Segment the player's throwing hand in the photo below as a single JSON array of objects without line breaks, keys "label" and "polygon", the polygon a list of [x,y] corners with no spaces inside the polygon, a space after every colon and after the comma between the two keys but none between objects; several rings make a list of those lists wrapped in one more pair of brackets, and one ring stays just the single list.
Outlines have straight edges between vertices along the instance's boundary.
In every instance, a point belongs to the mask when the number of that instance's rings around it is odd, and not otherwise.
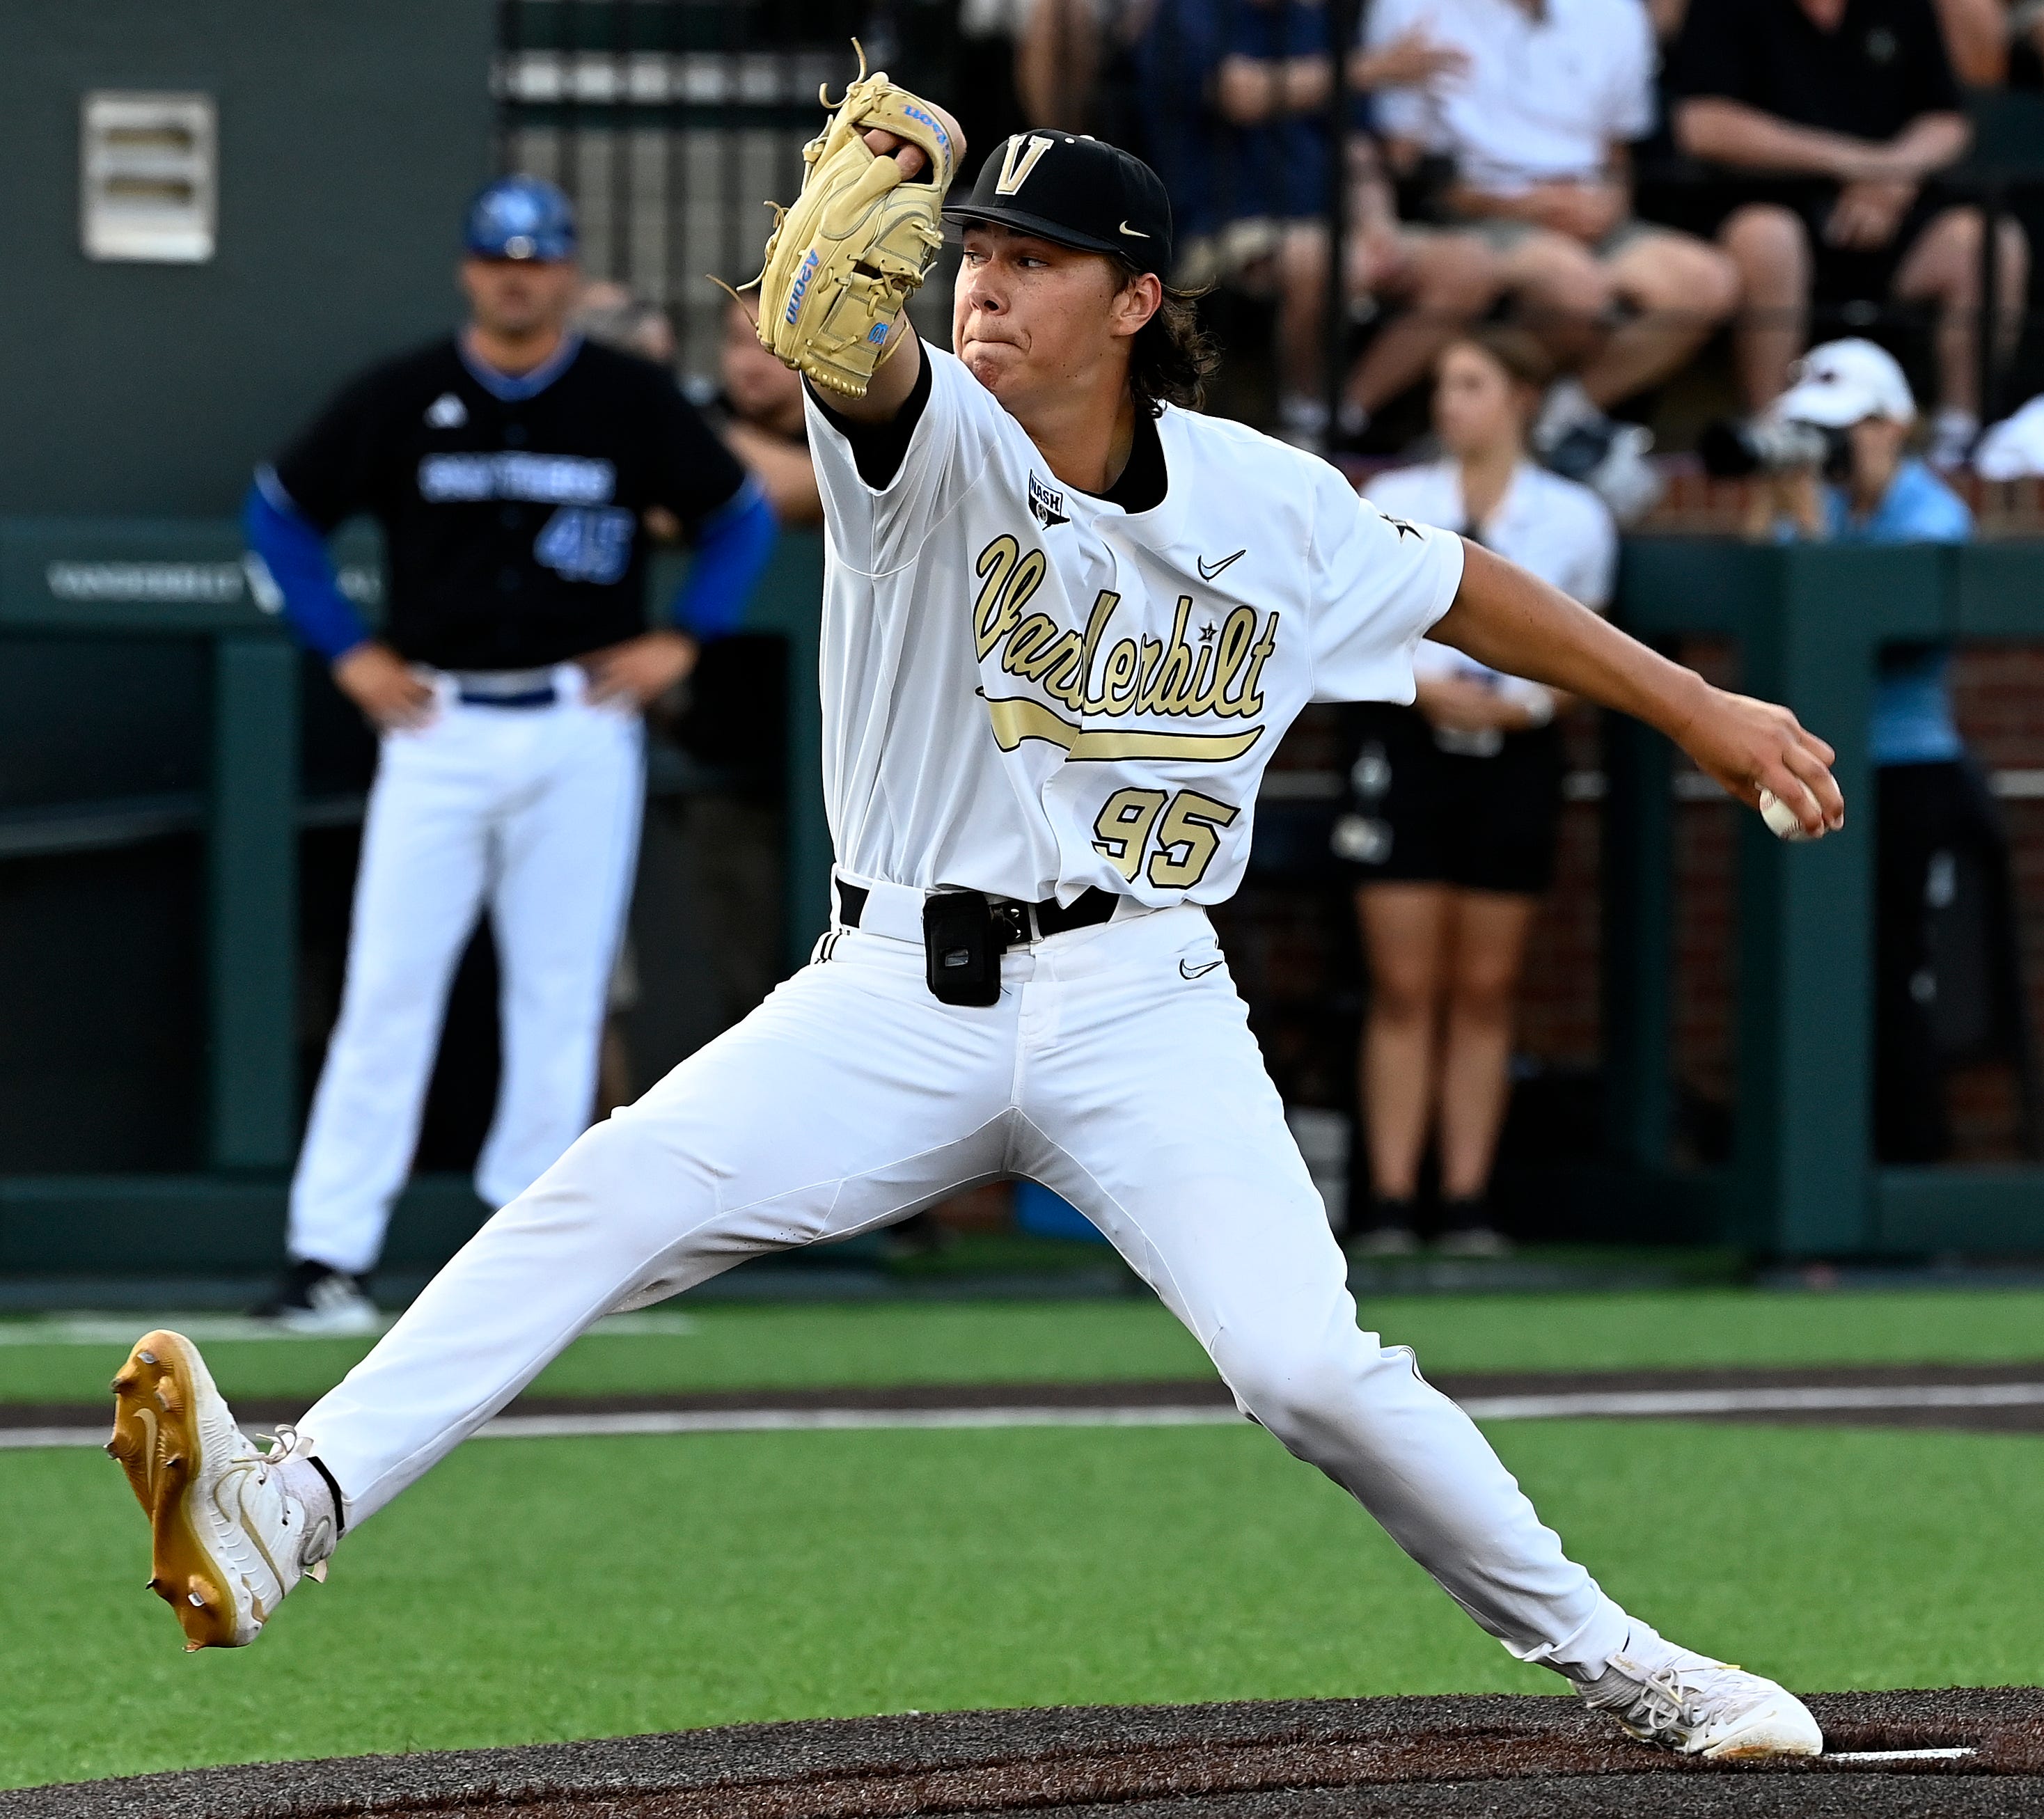
[{"label": "player's throwing hand", "polygon": [[1692,719],[1667,730],[1704,773],[1749,807],[1761,809],[1762,793],[1770,793],[1792,812],[1804,835],[1813,838],[1843,827],[1845,811],[1842,794],[1829,767],[1835,758],[1835,748],[1804,728],[1786,707],[1709,687]]}]

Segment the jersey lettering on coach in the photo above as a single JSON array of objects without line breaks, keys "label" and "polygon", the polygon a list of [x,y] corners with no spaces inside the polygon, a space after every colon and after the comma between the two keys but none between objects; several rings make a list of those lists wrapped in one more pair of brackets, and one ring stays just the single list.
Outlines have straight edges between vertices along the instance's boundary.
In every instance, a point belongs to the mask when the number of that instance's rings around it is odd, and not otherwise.
[{"label": "jersey lettering on coach", "polygon": [[429,502],[471,502],[494,499],[519,500],[556,505],[601,505],[611,501],[617,485],[615,465],[606,459],[524,452],[434,454],[421,458],[417,472],[421,497]]},{"label": "jersey lettering on coach", "polygon": [[1222,720],[1254,719],[1265,707],[1258,686],[1263,668],[1274,650],[1280,614],[1239,604],[1194,639],[1188,635],[1193,597],[1178,596],[1169,638],[1123,637],[1108,645],[1105,638],[1122,597],[1109,589],[1097,593],[1084,632],[1060,628],[1046,613],[1027,610],[1047,570],[1044,554],[1005,532],[986,545],[974,565],[982,583],[974,605],[975,647],[982,663],[997,655],[1001,671],[1037,684],[1051,699],[986,697],[996,741],[1004,752],[1032,738],[1058,744],[1076,761],[1111,761],[1149,758],[1226,763],[1250,750],[1265,730],[1179,731],[1141,727],[1087,728],[1059,713],[1052,701],[1079,716],[1137,715]]}]

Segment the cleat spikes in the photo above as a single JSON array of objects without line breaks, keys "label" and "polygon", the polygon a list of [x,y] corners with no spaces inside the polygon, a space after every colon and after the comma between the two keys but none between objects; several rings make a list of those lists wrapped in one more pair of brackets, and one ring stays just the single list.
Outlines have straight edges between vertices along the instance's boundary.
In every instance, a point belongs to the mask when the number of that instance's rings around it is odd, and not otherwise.
[{"label": "cleat spikes", "polygon": [[139,1349],[134,1355],[136,1360],[146,1364],[154,1365],[159,1362],[156,1354],[146,1349]]},{"label": "cleat spikes", "polygon": [[187,1593],[188,1602],[192,1607],[202,1609],[205,1607],[206,1601],[200,1593],[194,1591]]}]

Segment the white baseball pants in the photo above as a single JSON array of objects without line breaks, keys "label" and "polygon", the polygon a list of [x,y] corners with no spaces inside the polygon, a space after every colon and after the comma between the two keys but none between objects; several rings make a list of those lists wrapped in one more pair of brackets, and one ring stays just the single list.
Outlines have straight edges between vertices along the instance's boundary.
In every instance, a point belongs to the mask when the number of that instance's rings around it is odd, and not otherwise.
[{"label": "white baseball pants", "polygon": [[588,1125],[593,1107],[606,988],[628,903],[644,803],[644,727],[635,712],[586,701],[582,669],[564,663],[551,672],[557,698],[550,706],[510,708],[462,704],[451,677],[440,678],[440,711],[425,728],[385,735],[364,831],[341,1010],[326,1057],[290,1192],[289,1254],[359,1274],[378,1258],[393,1203],[409,1172],[453,972],[482,911],[490,912],[500,966],[501,1077],[495,1113],[474,1173],[476,1192],[490,1207],[502,1207],[532,1184]]},{"label": "white baseball pants", "polygon": [[922,946],[915,934],[920,893],[879,886],[860,929],[827,934],[813,962],[636,1103],[592,1130],[457,1255],[377,1347],[300,1425],[344,1493],[349,1522],[363,1522],[472,1433],[598,1317],[675,1294],[756,1254],[885,1226],[968,1185],[1014,1174],[1038,1179],[1084,1211],[1207,1349],[1243,1410],[1354,1495],[1473,1618],[1521,1659],[1597,1670],[1625,1641],[1626,1616],[1564,1552],[1470,1420],[1419,1376],[1412,1354],[1358,1330],[1343,1257],[1293,1142],[1204,912],[1185,906],[1044,938],[1005,957],[1000,1003],[986,1010],[943,1006],[926,990]]}]

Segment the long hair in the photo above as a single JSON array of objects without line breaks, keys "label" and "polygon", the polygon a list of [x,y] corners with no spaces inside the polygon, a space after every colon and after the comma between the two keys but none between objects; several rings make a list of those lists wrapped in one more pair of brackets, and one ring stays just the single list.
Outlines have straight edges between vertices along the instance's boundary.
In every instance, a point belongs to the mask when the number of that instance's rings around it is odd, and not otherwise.
[{"label": "long hair", "polygon": [[1467,345],[1485,355],[1516,385],[1543,393],[1555,378],[1558,365],[1544,345],[1524,328],[1510,324],[1481,324],[1458,333],[1449,346]]},{"label": "long hair", "polygon": [[[1134,337],[1128,382],[1137,402],[1152,418],[1160,415],[1166,404],[1196,411],[1204,406],[1206,381],[1220,363],[1220,351],[1200,324],[1195,305],[1205,290],[1181,289],[1165,284],[1159,308]],[[1126,278],[1138,274],[1135,267],[1120,261]]]}]

